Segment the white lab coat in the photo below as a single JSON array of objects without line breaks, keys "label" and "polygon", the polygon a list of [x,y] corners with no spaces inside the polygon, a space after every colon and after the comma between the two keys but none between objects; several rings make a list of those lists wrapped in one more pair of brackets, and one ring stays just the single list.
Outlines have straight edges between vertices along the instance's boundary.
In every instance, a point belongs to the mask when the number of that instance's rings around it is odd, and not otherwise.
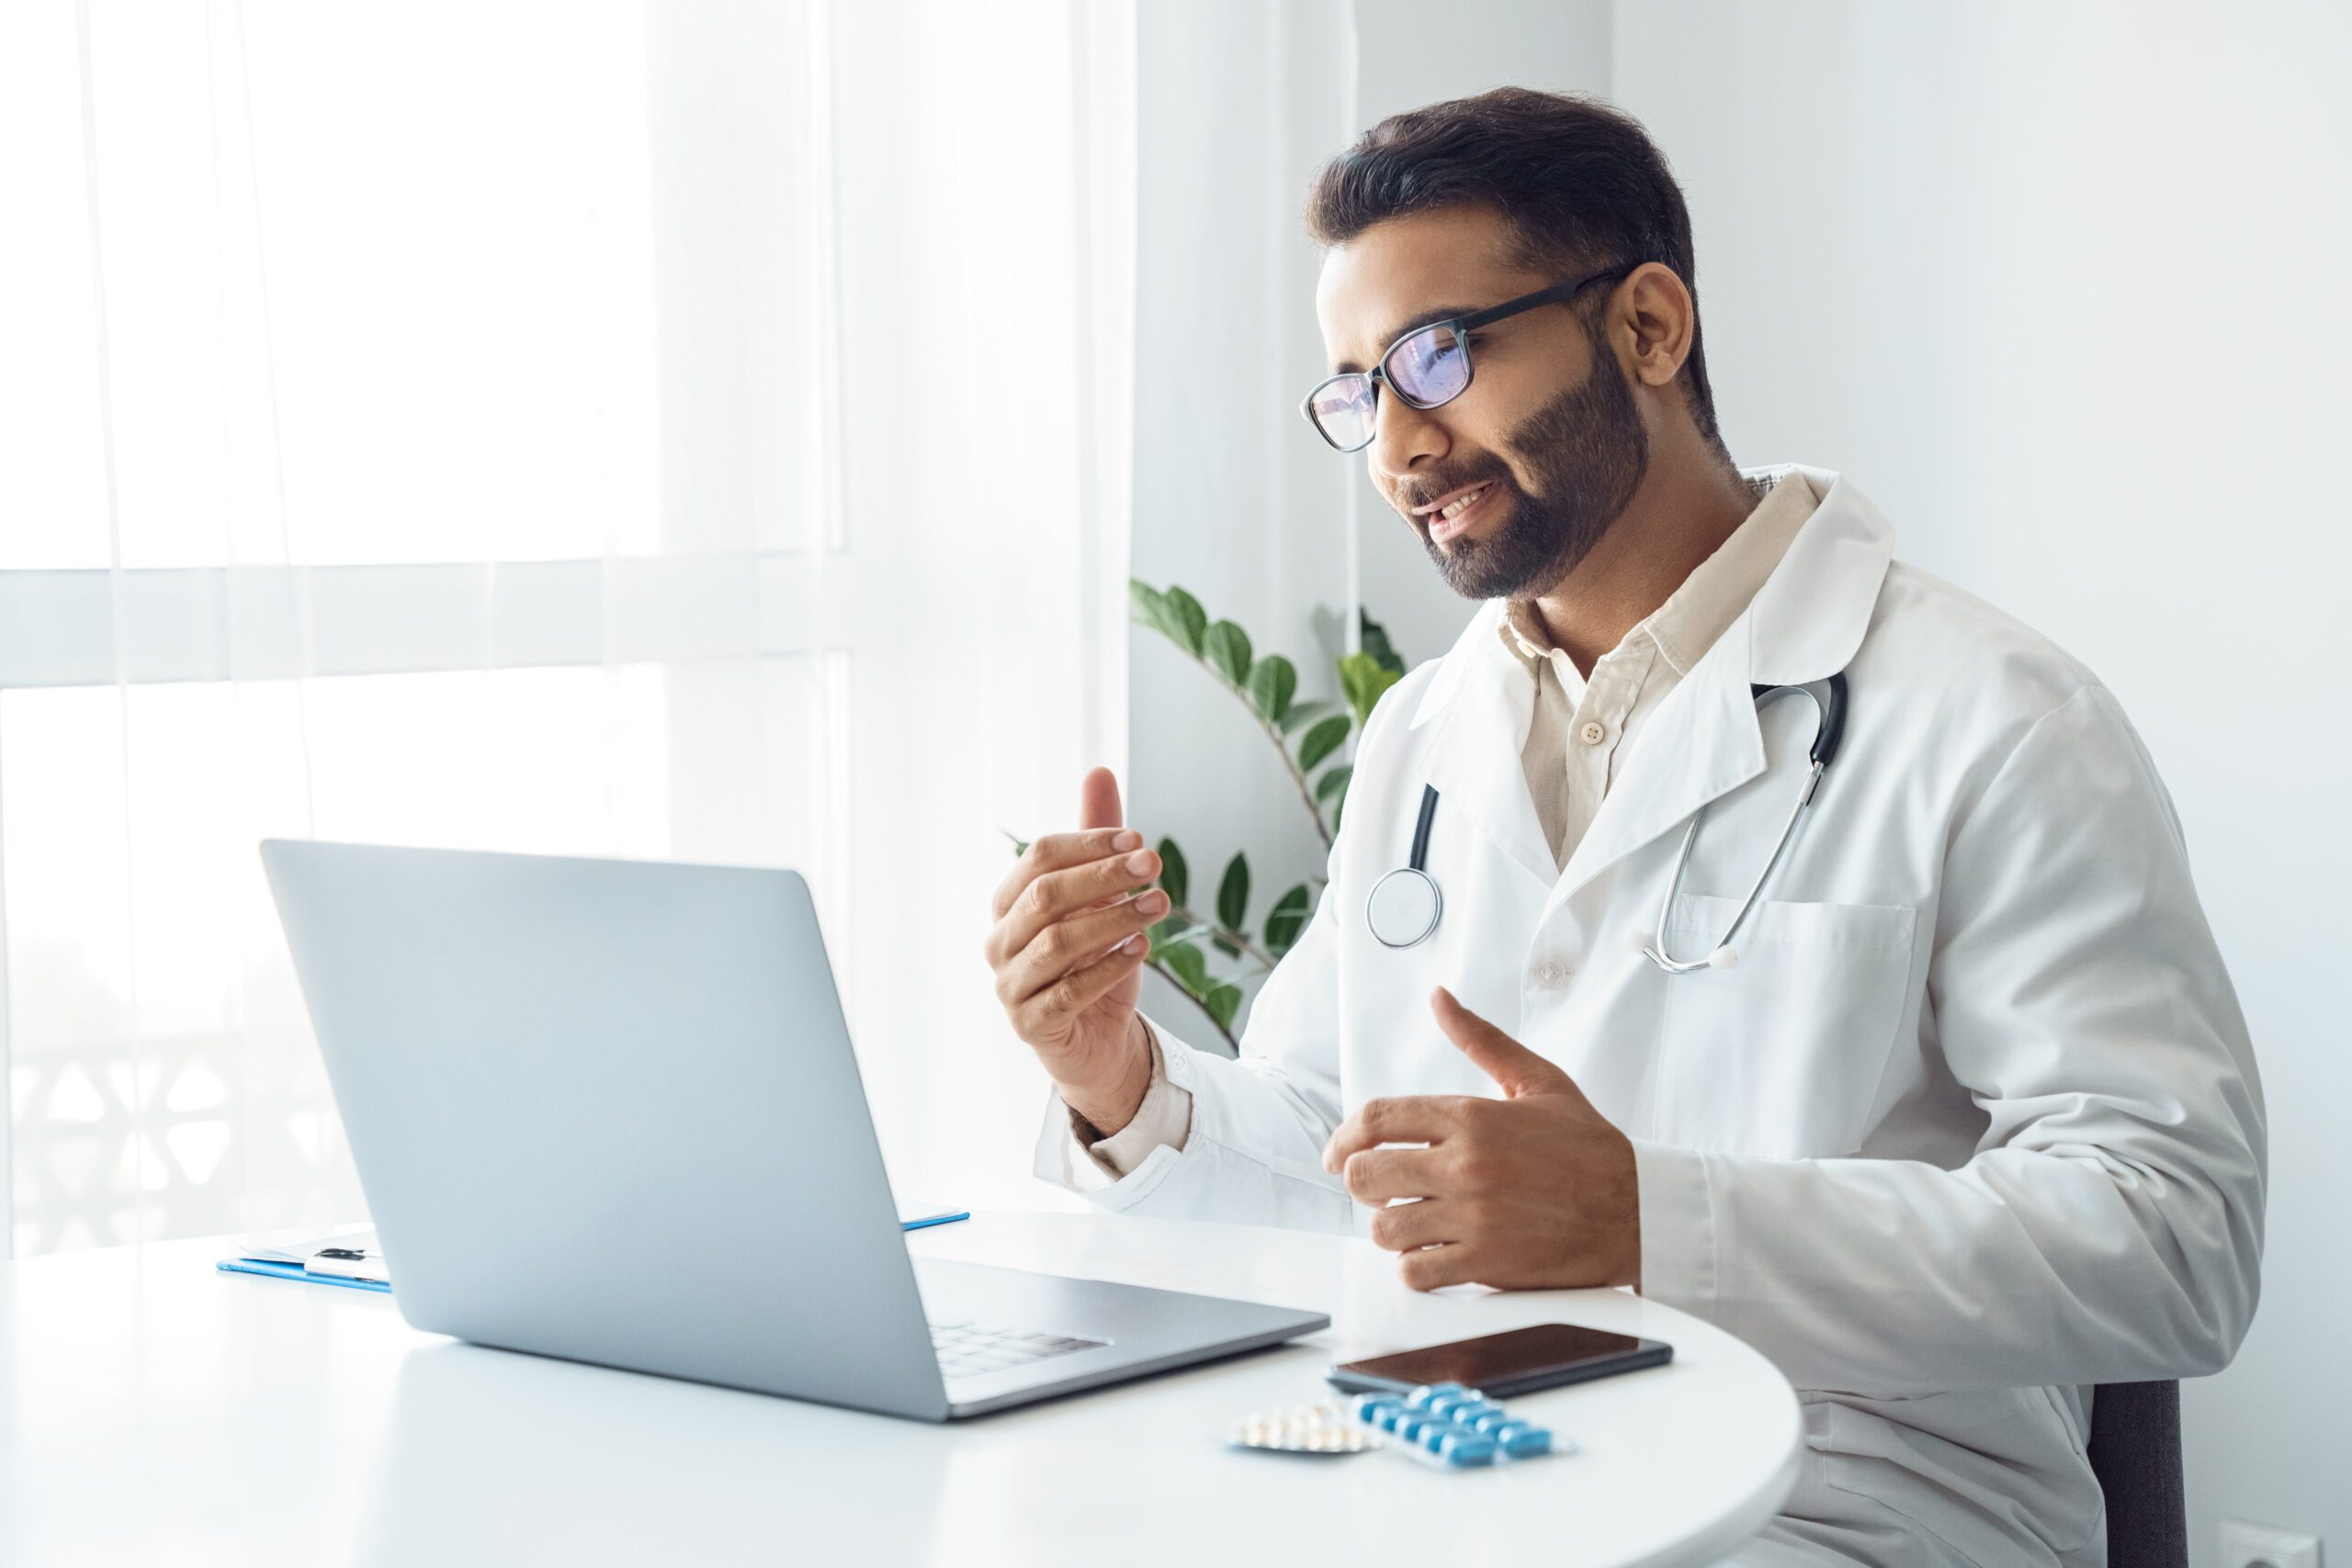
[{"label": "white lab coat", "polygon": [[[1350,1110],[1375,1095],[1497,1092],[1437,1031],[1426,998],[1437,985],[1567,1071],[1637,1150],[1644,1294],[1721,1325],[1770,1355],[1804,1394],[1807,1466],[1786,1516],[1809,1540],[1907,1561],[2103,1562],[2104,1510],[2084,1453],[2091,1384],[2211,1373],[2232,1357],[2256,1303],[2265,1165],[2264,1111],[2245,1026],[2192,885],[2181,830],[2151,760],[2109,691],[2046,639],[1952,586],[1891,559],[1892,530],[1849,480],[1805,468],[1822,501],[1756,598],[1634,737],[1605,801],[1563,873],[1550,858],[1521,764],[1532,685],[1497,638],[1501,601],[1487,604],[1446,658],[1419,666],[1382,699],[1364,732],[1322,900],[1254,1004],[1239,1060],[1171,1047],[1168,1073],[1193,1096],[1191,1134],[1091,1198],[1109,1210],[1361,1232],[1369,1218],[1320,1168],[1323,1142]],[[1800,789],[1814,713],[1802,700],[1755,709],[1749,684],[1812,682],[1843,669],[1851,687],[1845,741],[1809,816],[1739,937],[1736,966],[1669,977],[1641,956],[1690,814],[1709,807],[1669,929],[1678,956],[1706,952],[1759,867]],[[1363,913],[1372,882],[1405,861],[1425,780],[1442,792],[1427,855],[1445,904],[1435,936],[1402,952],[1377,943]],[[1038,1145],[1038,1174],[1069,1181],[1073,1145],[1057,1100]]]}]

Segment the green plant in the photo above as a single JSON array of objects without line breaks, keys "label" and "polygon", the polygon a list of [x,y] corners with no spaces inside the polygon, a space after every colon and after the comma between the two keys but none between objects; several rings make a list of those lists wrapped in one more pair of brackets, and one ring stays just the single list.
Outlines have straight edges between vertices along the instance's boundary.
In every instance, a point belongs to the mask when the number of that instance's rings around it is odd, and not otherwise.
[{"label": "green plant", "polygon": [[[1230,619],[1211,620],[1194,595],[1173,584],[1162,590],[1131,579],[1131,611],[1134,621],[1159,633],[1242,703],[1277,753],[1327,853],[1337,833],[1352,770],[1353,742],[1381,695],[1401,677],[1405,669],[1382,626],[1359,612],[1359,650],[1335,661],[1341,699],[1297,700],[1297,669],[1280,653],[1256,658],[1249,634]],[[1239,1046],[1232,1026],[1243,996],[1242,980],[1271,970],[1295,942],[1316,905],[1324,879],[1318,875],[1287,888],[1268,906],[1253,939],[1250,913],[1251,878],[1245,856],[1237,851],[1226,863],[1210,911],[1191,905],[1190,863],[1172,837],[1156,845],[1163,864],[1159,885],[1171,899],[1170,912],[1149,930],[1147,963],[1201,1009],[1233,1051]],[[1014,853],[1025,852],[1026,842],[1016,839]],[[1224,961],[1214,966],[1209,949]]]}]

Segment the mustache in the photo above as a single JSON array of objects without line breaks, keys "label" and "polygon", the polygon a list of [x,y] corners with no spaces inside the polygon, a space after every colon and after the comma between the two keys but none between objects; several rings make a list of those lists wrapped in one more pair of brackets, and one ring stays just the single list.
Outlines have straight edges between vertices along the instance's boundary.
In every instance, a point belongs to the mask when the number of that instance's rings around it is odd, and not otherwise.
[{"label": "mustache", "polygon": [[1393,497],[1393,503],[1402,512],[1409,515],[1414,510],[1458,490],[1482,482],[1501,484],[1509,493],[1516,493],[1516,486],[1508,470],[1499,465],[1483,470],[1453,472],[1422,477],[1409,483],[1400,483]]}]

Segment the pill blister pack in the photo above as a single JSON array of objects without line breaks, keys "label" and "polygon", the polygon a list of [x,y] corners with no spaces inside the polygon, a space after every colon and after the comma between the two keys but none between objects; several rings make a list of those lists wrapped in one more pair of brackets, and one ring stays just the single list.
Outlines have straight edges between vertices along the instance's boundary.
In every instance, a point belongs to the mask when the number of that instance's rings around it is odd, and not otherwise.
[{"label": "pill blister pack", "polygon": [[1382,1446],[1378,1434],[1353,1420],[1347,1406],[1335,1401],[1255,1413],[1236,1423],[1227,1438],[1231,1446],[1272,1452],[1325,1456],[1335,1456],[1363,1452]]},{"label": "pill blister pack", "polygon": [[1274,1452],[1332,1456],[1385,1449],[1443,1469],[1473,1469],[1575,1451],[1575,1445],[1539,1425],[1512,1416],[1502,1404],[1460,1384],[1448,1382],[1419,1387],[1402,1394],[1364,1394],[1343,1403],[1330,1402],[1258,1413],[1238,1423],[1227,1439],[1232,1446]]}]

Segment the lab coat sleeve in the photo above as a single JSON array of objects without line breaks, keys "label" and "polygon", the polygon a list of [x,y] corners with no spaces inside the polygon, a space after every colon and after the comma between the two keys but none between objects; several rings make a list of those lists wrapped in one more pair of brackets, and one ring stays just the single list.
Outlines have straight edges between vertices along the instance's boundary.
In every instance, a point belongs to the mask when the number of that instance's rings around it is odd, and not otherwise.
[{"label": "lab coat sleeve", "polygon": [[1914,1161],[1847,1158],[1786,1160],[1675,1149],[1636,1141],[1645,1293],[1713,1321],[1765,1351],[1798,1386],[1901,1394],[1972,1387],[2143,1381],[2211,1373],[2230,1360],[2256,1310],[2266,1174],[2265,1111],[2245,1025],[2193,887],[2179,828],[2149,757],[2109,693],[2091,684],[2038,720],[1950,832],[1927,997],[1950,1070],[1991,1120],[1971,1159],[1955,1170]]},{"label": "lab coat sleeve", "polygon": [[1191,1098],[1191,1124],[1179,1147],[1162,1142],[1126,1175],[1111,1181],[1072,1137],[1068,1110],[1052,1091],[1035,1153],[1035,1175],[1080,1192],[1106,1211],[1335,1231],[1359,1230],[1352,1202],[1320,1163],[1322,1147],[1340,1121],[1336,899],[1329,883],[1314,917],[1265,981],[1252,1007],[1238,1060],[1192,1049],[1155,1020],[1168,1081]]}]

